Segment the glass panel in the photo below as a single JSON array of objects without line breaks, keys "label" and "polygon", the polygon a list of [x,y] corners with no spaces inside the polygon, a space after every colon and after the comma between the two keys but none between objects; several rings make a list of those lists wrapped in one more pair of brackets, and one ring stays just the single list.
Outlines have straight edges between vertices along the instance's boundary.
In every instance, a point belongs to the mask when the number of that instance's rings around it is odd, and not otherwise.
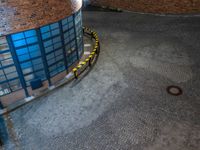
[{"label": "glass panel", "polygon": [[58,49],[58,48],[62,47],[62,43],[60,41],[58,44],[57,42],[54,46],[54,49]]},{"label": "glass panel", "polygon": [[45,47],[45,52],[48,53],[52,51],[53,51],[53,46],[51,46],[46,48]]},{"label": "glass panel", "polygon": [[30,54],[31,58],[39,57],[41,55],[40,51],[35,51],[37,52],[31,52]]},{"label": "glass panel", "polygon": [[30,59],[30,58],[29,54],[24,55],[18,56],[19,61],[22,62]]},{"label": "glass panel", "polygon": [[26,39],[27,43],[27,44],[31,44],[37,42],[37,37],[31,37]]},{"label": "glass panel", "polygon": [[61,37],[59,36],[54,38],[53,39],[53,43],[61,42]]},{"label": "glass panel", "polygon": [[17,55],[22,55],[28,53],[28,49],[26,48],[22,48],[20,49],[19,49],[15,52],[17,52]]},{"label": "glass panel", "polygon": [[33,72],[33,68],[31,67],[27,68],[26,68],[22,70],[23,74],[27,74]]},{"label": "glass panel", "polygon": [[50,26],[51,30],[58,28],[59,28],[59,24],[57,23],[52,24]]},{"label": "glass panel", "polygon": [[34,74],[30,74],[30,75],[25,76],[25,80],[28,81],[32,80],[33,78],[34,80]]},{"label": "glass panel", "polygon": [[40,48],[38,44],[34,45],[28,47],[30,52],[32,51],[36,51],[40,52]]},{"label": "glass panel", "polygon": [[55,58],[48,60],[48,64],[49,66],[56,62]]},{"label": "glass panel", "polygon": [[12,72],[14,73],[7,74],[6,76],[8,80],[18,77],[18,76],[17,72]]},{"label": "glass panel", "polygon": [[23,32],[21,33],[14,34],[11,36],[13,41],[20,40],[20,39],[24,39],[25,38]]},{"label": "glass panel", "polygon": [[60,33],[59,29],[55,29],[57,30],[54,30],[50,33],[52,33],[52,36],[58,35]]},{"label": "glass panel", "polygon": [[52,40],[47,40],[49,41],[44,42],[44,47],[48,47],[52,45],[52,43],[53,45]]},{"label": "glass panel", "polygon": [[16,70],[17,69],[13,66],[11,67],[5,68],[4,70],[5,74],[12,73],[10,72],[15,72]]},{"label": "glass panel", "polygon": [[66,25],[68,23],[68,19],[66,18],[62,20],[62,25]]},{"label": "glass panel", "polygon": [[2,83],[4,84],[0,84],[0,96],[2,96],[10,93],[11,91],[9,87],[8,83]]},{"label": "glass panel", "polygon": [[10,81],[9,84],[13,92],[14,91],[15,91],[21,88],[21,84],[19,80],[20,79],[15,79],[17,80]]},{"label": "glass panel", "polygon": [[43,26],[45,27],[40,28],[40,31],[43,33],[48,32],[50,30],[49,25],[47,26]]},{"label": "glass panel", "polygon": [[44,79],[45,77],[45,72],[44,71],[40,71],[35,73],[35,78],[39,78]]},{"label": "glass panel", "polygon": [[24,40],[15,41],[14,44],[15,47],[20,47],[26,45],[26,41],[23,39]]},{"label": "glass panel", "polygon": [[0,76],[0,82],[2,82],[6,80],[6,77],[3,75],[4,76]]},{"label": "glass panel", "polygon": [[51,37],[51,36],[50,32],[48,32],[43,34],[42,35],[42,39],[46,39]]},{"label": "glass panel", "polygon": [[34,30],[30,30],[25,32],[24,31],[25,37],[29,37],[36,36],[36,31]]},{"label": "glass panel", "polygon": [[68,22],[69,22],[73,21],[73,17],[71,16],[69,17],[68,18]]}]

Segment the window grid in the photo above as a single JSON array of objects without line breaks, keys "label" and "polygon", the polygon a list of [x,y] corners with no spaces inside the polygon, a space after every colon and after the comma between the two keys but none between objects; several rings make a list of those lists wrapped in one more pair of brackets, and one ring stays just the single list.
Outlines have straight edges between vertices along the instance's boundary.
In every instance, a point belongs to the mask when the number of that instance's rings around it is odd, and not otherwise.
[{"label": "window grid", "polygon": [[[60,28],[59,23],[60,22],[56,23],[40,28],[40,31],[43,39],[43,43],[45,51],[48,68],[49,73],[51,77],[52,77],[61,72],[65,70],[65,67],[63,53],[63,47],[62,43],[61,34],[62,34]],[[48,34],[48,38],[45,37],[47,36],[43,34]],[[54,34],[55,33],[57,34]]]},{"label": "window grid", "polygon": [[[44,71],[44,64],[48,66],[47,73],[52,77],[65,70],[77,61],[83,50],[83,42],[82,38],[83,36],[82,29],[81,10],[75,14],[58,22],[44,26],[38,29],[34,29],[21,32],[9,35],[9,40],[12,44],[12,54],[10,51],[7,42],[6,38],[0,37],[0,96],[6,95],[1,92],[2,88],[6,89],[6,94],[23,88],[20,81],[22,82],[21,78],[26,81],[22,83],[24,88],[30,86],[30,81],[36,78],[39,78],[46,81],[47,75]],[[44,47],[45,57],[42,57],[44,54],[40,54]],[[12,59],[17,55],[17,61]],[[20,74],[20,80],[18,79]]]},{"label": "window grid", "polygon": [[[26,82],[26,86],[30,86],[30,81],[36,78],[41,78],[39,79],[46,80],[45,73],[43,70],[43,63],[42,61],[40,48],[38,42],[38,38],[36,32],[36,30],[28,30],[30,31],[26,31],[11,35],[14,45],[15,49],[20,65],[24,78]],[[36,63],[35,63],[37,59],[39,63],[40,62],[41,62],[40,64]],[[22,42],[21,43],[21,44],[18,43]],[[16,43],[17,41],[17,45]]]},{"label": "window grid", "polygon": [[15,91],[16,91],[22,88],[18,77],[18,73],[17,72],[8,46],[7,41],[5,37],[1,37],[0,40],[0,96],[3,96]]}]

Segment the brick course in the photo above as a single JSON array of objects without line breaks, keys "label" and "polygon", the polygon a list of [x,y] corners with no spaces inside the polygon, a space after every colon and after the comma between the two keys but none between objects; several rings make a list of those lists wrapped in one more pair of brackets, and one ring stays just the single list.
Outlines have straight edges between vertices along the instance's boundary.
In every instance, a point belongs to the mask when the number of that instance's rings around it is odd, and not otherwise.
[{"label": "brick course", "polygon": [[55,22],[64,18],[71,15],[73,13],[80,9],[82,5],[82,0],[0,0],[0,20],[1,18],[0,27],[0,36],[22,31],[35,28],[51,23]]},{"label": "brick course", "polygon": [[100,6],[106,6],[114,8],[120,8],[126,10],[137,12],[159,13],[175,14],[188,13],[200,13],[200,0],[91,0],[91,4],[93,5]]}]

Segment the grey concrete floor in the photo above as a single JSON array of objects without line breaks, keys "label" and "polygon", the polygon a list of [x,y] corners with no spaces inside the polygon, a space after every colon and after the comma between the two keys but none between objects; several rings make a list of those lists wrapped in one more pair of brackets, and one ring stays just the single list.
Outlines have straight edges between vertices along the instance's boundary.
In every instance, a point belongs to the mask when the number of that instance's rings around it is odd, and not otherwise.
[{"label": "grey concrete floor", "polygon": [[[58,89],[49,95],[23,107],[11,113],[10,116],[13,123],[13,131],[16,137],[15,141],[19,149],[30,150],[200,150],[200,17],[182,17],[143,15],[125,12],[121,13],[113,12],[93,12],[84,12],[84,25],[93,28],[98,32],[101,43],[101,52],[98,62],[90,73],[78,83],[72,83],[63,87]],[[177,97],[169,95],[166,91],[168,85],[176,85],[181,87],[183,91],[183,95]]]}]

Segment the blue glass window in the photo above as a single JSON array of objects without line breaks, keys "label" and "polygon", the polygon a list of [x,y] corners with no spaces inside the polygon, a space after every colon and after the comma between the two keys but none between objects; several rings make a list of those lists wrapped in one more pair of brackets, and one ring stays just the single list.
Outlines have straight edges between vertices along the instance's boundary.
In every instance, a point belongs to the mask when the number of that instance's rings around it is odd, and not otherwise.
[{"label": "blue glass window", "polygon": [[25,32],[24,31],[25,37],[29,37],[36,36],[36,31],[34,30],[30,30]]},{"label": "blue glass window", "polygon": [[12,40],[15,41],[22,39],[24,39],[25,38],[23,33],[16,33],[18,34],[13,34],[12,36]]},{"label": "blue glass window", "polygon": [[[18,78],[18,74],[12,58],[11,52],[10,52],[6,37],[0,37],[0,96],[2,96],[8,94],[13,91],[15,91],[22,88]],[[14,38],[18,39],[19,37],[17,36]],[[13,82],[16,81],[18,82]]]},{"label": "blue glass window", "polygon": [[41,33],[49,32],[50,28],[48,24],[47,26],[45,26],[41,28],[40,29]]},{"label": "blue glass window", "polygon": [[26,41],[23,39],[21,40],[16,41],[15,40],[14,45],[16,48],[19,47],[26,45]]}]

